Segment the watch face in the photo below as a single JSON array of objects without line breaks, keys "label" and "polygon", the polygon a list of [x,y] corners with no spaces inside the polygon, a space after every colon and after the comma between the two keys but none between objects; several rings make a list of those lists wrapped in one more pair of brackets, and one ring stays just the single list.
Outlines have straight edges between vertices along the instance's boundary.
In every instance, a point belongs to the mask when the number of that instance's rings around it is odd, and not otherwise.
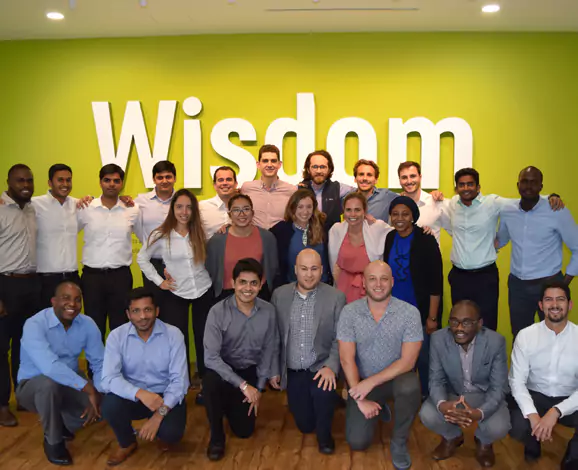
[{"label": "watch face", "polygon": [[162,416],[166,416],[168,412],[168,408],[165,406],[161,406],[159,409],[159,414]]}]

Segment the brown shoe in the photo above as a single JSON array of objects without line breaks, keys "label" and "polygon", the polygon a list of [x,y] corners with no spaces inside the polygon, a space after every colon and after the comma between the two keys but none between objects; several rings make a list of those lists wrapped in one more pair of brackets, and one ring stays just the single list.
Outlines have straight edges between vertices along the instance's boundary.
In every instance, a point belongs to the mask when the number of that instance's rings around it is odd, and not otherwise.
[{"label": "brown shoe", "polygon": [[464,437],[465,436],[461,435],[455,439],[447,440],[442,437],[442,441],[440,443],[433,452],[431,457],[435,460],[444,460],[450,458],[454,454],[456,449],[464,443]]},{"label": "brown shoe", "polygon": [[18,422],[16,418],[9,409],[8,406],[4,406],[0,407],[0,426],[9,427],[14,427],[18,425]]},{"label": "brown shoe", "polygon": [[130,455],[136,451],[137,447],[137,443],[132,443],[129,447],[125,448],[119,447],[110,455],[106,465],[112,466],[116,466],[124,462]]},{"label": "brown shoe", "polygon": [[480,466],[485,467],[492,467],[495,463],[495,456],[492,444],[484,445],[475,437],[476,447],[476,459],[480,465]]},{"label": "brown shoe", "polygon": [[166,452],[170,450],[171,449],[171,445],[168,443],[159,439],[157,441],[157,445],[158,449],[162,452]]}]

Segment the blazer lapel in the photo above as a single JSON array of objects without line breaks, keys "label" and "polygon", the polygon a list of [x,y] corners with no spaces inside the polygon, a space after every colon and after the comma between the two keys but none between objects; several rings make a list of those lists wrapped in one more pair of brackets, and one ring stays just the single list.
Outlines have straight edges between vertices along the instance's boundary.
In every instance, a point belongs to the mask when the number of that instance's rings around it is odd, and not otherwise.
[{"label": "blazer lapel", "polygon": [[463,375],[459,347],[449,329],[447,331],[446,340],[447,354],[446,356],[448,364],[449,377],[451,378],[452,387],[458,395],[462,393],[463,389]]},{"label": "blazer lapel", "polygon": [[321,295],[322,297],[321,288],[321,283],[317,289],[315,302],[314,313],[313,336],[314,340],[316,338],[317,332],[321,317],[322,313],[322,308]]},{"label": "blazer lapel", "polygon": [[486,353],[487,343],[487,339],[482,329],[477,335],[475,340],[474,353],[472,363],[472,382],[475,382],[476,377],[477,373],[482,367],[483,359]]}]

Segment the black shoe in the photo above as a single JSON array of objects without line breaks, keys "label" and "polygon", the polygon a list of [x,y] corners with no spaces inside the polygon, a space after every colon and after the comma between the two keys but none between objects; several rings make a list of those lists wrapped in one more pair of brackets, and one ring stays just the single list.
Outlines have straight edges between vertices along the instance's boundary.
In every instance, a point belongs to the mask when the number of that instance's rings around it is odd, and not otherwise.
[{"label": "black shoe", "polygon": [[537,440],[530,445],[524,445],[524,457],[525,461],[529,463],[537,461],[541,456],[541,445]]},{"label": "black shoe", "polygon": [[560,469],[563,470],[578,470],[578,459],[572,459],[570,456],[569,450],[570,446],[568,446],[561,462]]},{"label": "black shoe", "polygon": [[65,466],[72,465],[73,461],[71,456],[68,450],[63,442],[53,445],[47,443],[46,439],[44,439],[44,451],[47,458],[49,462],[55,465]]},{"label": "black shoe", "polygon": [[225,453],[225,449],[224,445],[219,445],[209,444],[208,448],[207,449],[207,456],[209,460],[214,461],[218,461],[222,459],[224,457]]},{"label": "black shoe", "polygon": [[64,441],[68,442],[74,440],[75,436],[76,435],[66,428],[66,426],[63,426],[62,433],[62,437]]},{"label": "black shoe", "polygon": [[335,449],[335,443],[333,439],[331,437],[331,440],[325,443],[319,443],[318,446],[319,452],[326,455],[330,455],[334,453]]},{"label": "black shoe", "polygon": [[204,406],[204,398],[201,390],[196,396],[195,399],[195,404],[200,406]]}]

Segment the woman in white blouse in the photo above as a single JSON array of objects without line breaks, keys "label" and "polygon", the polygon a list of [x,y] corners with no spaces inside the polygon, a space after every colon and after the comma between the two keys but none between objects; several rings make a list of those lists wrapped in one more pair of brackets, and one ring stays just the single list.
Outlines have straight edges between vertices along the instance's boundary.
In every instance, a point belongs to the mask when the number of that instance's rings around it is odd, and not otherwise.
[{"label": "woman in white blouse", "polygon": [[[192,305],[193,327],[198,373],[202,377],[205,370],[203,348],[203,339],[206,319],[212,304],[212,281],[205,267],[206,252],[205,237],[197,199],[189,190],[183,189],[177,191],[172,199],[167,217],[161,226],[154,230],[143,244],[136,261],[147,278],[162,289],[162,309],[158,315],[161,320],[179,328],[184,335],[187,352],[189,351],[189,305]],[[166,267],[165,278],[159,275],[150,261],[152,257],[161,257]]]}]

